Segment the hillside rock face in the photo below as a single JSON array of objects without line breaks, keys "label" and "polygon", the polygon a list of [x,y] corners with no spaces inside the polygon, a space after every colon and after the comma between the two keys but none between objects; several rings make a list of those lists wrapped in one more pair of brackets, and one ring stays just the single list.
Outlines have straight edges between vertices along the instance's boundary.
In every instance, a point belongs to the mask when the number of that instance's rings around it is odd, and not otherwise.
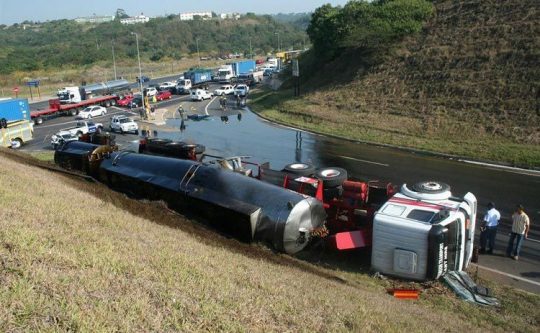
[{"label": "hillside rock face", "polygon": [[465,1],[434,1],[435,13],[420,34],[403,41],[396,54],[349,85],[357,102],[352,106],[358,111],[368,113],[382,113],[419,119],[435,127],[444,126],[444,122],[433,122],[433,119],[453,119],[471,129],[476,128],[488,135],[499,135],[521,143],[540,144],[540,0],[469,0]]}]

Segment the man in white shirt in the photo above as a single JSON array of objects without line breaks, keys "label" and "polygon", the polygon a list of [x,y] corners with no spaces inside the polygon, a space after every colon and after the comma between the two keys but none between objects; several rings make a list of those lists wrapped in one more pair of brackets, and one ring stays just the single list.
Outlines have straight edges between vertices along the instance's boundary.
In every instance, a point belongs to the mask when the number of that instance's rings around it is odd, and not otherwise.
[{"label": "man in white shirt", "polygon": [[499,211],[495,209],[495,204],[492,202],[490,202],[487,207],[488,209],[484,216],[483,222],[481,227],[480,244],[480,253],[482,254],[486,253],[486,242],[488,246],[487,254],[492,254],[494,247],[498,224],[501,217]]}]

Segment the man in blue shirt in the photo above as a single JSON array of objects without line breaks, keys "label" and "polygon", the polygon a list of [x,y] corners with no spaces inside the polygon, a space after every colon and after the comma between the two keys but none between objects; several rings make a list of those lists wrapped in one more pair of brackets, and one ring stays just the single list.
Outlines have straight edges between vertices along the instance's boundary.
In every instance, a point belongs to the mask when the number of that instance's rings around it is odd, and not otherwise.
[{"label": "man in blue shirt", "polygon": [[494,247],[498,224],[501,217],[499,211],[495,209],[495,204],[492,202],[490,202],[487,207],[488,209],[484,216],[483,222],[481,227],[480,244],[480,253],[482,254],[486,253],[486,242],[488,246],[487,254],[492,254]]}]

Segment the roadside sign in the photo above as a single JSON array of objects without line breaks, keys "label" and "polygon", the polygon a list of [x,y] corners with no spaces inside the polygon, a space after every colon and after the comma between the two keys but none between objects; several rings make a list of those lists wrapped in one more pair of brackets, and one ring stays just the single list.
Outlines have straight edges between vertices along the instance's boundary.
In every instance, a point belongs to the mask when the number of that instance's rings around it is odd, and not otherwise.
[{"label": "roadside sign", "polygon": [[34,87],[38,87],[40,82],[39,80],[34,80],[30,81],[27,81],[26,84],[27,86]]},{"label": "roadside sign", "polygon": [[292,75],[295,77],[299,77],[299,66],[298,59],[293,59],[292,62]]}]

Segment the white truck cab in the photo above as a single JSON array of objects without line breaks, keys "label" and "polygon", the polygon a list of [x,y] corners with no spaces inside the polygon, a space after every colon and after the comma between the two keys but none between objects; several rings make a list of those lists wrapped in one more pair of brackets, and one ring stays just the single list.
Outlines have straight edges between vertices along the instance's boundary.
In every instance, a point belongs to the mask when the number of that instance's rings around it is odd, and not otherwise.
[{"label": "white truck cab", "polygon": [[192,87],[192,83],[190,79],[179,79],[177,82],[176,88],[179,93],[189,93],[189,91]]},{"label": "white truck cab", "polygon": [[375,214],[373,224],[372,269],[385,274],[420,281],[437,279],[450,271],[464,271],[468,266],[472,257],[476,215],[477,211],[477,202],[475,197],[471,192],[460,198],[452,196],[449,186],[443,183],[428,181],[418,183],[409,188],[405,183],[399,192],[386,202]]},{"label": "white truck cab", "polygon": [[57,95],[59,99],[61,104],[67,104],[78,103],[82,101],[81,95],[80,92],[79,87],[73,86],[75,87],[66,87],[62,88],[57,91]]},{"label": "white truck cab", "polygon": [[229,83],[235,76],[232,65],[222,65],[218,70],[218,78],[219,82],[224,83]]}]

